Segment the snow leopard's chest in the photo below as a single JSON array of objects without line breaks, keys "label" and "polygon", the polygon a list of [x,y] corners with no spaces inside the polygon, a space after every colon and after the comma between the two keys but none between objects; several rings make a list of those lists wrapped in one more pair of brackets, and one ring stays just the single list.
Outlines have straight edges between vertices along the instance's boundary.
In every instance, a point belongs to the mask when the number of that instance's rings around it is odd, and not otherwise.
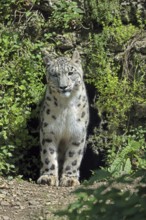
[{"label": "snow leopard's chest", "polygon": [[55,94],[50,94],[49,90],[47,91],[46,96],[44,103],[42,115],[42,119],[43,123],[42,122],[43,129],[44,129],[49,132],[52,130],[56,138],[60,139],[64,137],[64,138],[69,140],[70,136],[77,135],[77,136],[84,131],[82,130],[87,126],[88,122],[88,102],[86,92],[84,85],[76,92],[74,93],[69,98],[58,96]]}]

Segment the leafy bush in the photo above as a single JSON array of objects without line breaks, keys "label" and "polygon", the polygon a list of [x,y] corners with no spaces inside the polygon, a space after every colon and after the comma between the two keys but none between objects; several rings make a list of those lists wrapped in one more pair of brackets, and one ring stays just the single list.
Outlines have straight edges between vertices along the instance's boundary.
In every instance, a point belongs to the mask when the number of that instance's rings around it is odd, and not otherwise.
[{"label": "leafy bush", "polygon": [[[142,34],[141,26],[139,27],[132,24],[124,25],[122,22],[119,9],[114,17],[113,12],[120,8],[119,1],[111,1],[112,7],[108,6],[107,1],[99,1],[99,5],[93,0],[89,4],[95,14],[93,15],[97,22],[102,25],[102,30],[99,34],[94,33],[90,34],[90,40],[89,47],[85,49],[87,54],[86,77],[86,81],[95,87],[96,91],[96,94],[94,106],[98,111],[101,118],[100,127],[95,129],[95,133],[89,140],[96,152],[105,152],[105,161],[110,171],[120,174],[125,171],[130,172],[137,167],[141,168],[142,164],[145,168],[145,156],[144,152],[145,146],[145,124],[138,124],[143,127],[139,129],[144,132],[143,138],[140,139],[135,129],[135,134],[137,134],[137,139],[130,135],[131,129],[135,126],[132,122],[132,110],[133,106],[141,104],[145,105],[145,74],[146,66],[143,59],[139,55],[135,56],[134,49],[135,42],[139,39]],[[100,9],[109,11],[100,18]],[[133,166],[132,158],[137,161],[135,166]]]},{"label": "leafy bush", "polygon": [[[68,206],[69,207],[65,210],[55,213],[60,216],[67,216],[69,220],[98,220],[96,219],[105,220],[118,220],[116,219],[123,220],[135,220],[139,219],[144,220],[146,217],[146,212],[145,208],[146,202],[146,192],[145,194],[146,186],[146,176],[143,171],[137,173],[131,177],[127,176],[123,176],[116,179],[112,179],[110,174],[105,171],[98,171],[94,177],[87,183],[82,187],[76,190],[75,193],[77,197],[76,201]],[[95,181],[99,182],[97,187]]]},{"label": "leafy bush", "polygon": [[57,2],[52,13],[52,15],[49,22],[50,22],[50,26],[51,26],[54,28],[58,28],[62,30],[72,30],[76,29],[76,28],[81,26],[84,12],[80,9],[75,1],[68,1],[62,0]]},{"label": "leafy bush", "polygon": [[[1,143],[4,148],[4,145],[7,152],[10,147],[10,153],[13,145],[14,149],[16,146],[22,148],[28,144],[27,139],[28,132],[26,127],[27,125],[27,121],[31,115],[31,105],[38,103],[41,98],[41,95],[43,91],[42,76],[43,78],[44,69],[42,63],[42,61],[40,49],[42,45],[38,43],[33,44],[29,39],[26,39],[21,42],[18,33],[13,31],[13,36],[11,30],[5,28],[0,30],[1,39],[0,41],[2,50],[1,51],[1,69],[0,67],[1,77],[1,107],[2,105],[1,114],[0,125],[2,126],[1,135]],[[31,147],[31,144],[28,146]]]},{"label": "leafy bush", "polygon": [[[120,65],[114,62],[114,59],[108,50],[104,48],[107,43],[107,36],[101,35],[94,35],[94,39],[91,42],[92,47],[88,49],[88,62],[87,71],[88,73],[86,77],[87,78],[87,82],[94,85],[97,91],[98,97],[97,95],[96,103],[100,116],[104,112],[108,113],[107,114],[109,125],[109,129],[114,130],[118,128],[119,124],[124,126],[124,123],[127,118],[127,113],[130,109],[134,102],[138,100],[140,94],[137,92],[141,89],[141,85],[137,83],[137,86],[129,81],[126,77],[120,79],[119,76]],[[122,109],[121,107],[122,104]]]},{"label": "leafy bush", "polygon": [[[112,173],[115,176],[119,176],[123,174],[130,174],[133,170],[142,169],[146,169],[146,160],[145,156],[146,148],[145,137],[146,131],[143,130],[142,127],[138,127],[140,128],[134,129],[130,132],[132,133],[128,135],[119,136],[119,141],[118,139],[117,143],[118,149],[116,146],[112,146],[108,148],[109,153],[109,157],[108,158],[110,166],[108,169],[108,171]],[[116,143],[116,139],[115,141],[114,139],[113,144]]]},{"label": "leafy bush", "polygon": [[104,159],[106,165],[105,169],[109,171],[114,177],[118,177],[124,174],[130,174],[134,172],[139,169],[146,169],[146,157],[145,153],[146,149],[145,138],[146,131],[141,127],[137,127],[139,128],[131,129],[128,134],[126,134],[120,135],[112,133],[110,135],[108,131],[106,131],[96,130],[95,135],[91,136],[91,140],[89,139],[89,143],[91,141],[92,146],[93,146],[93,150],[97,153],[100,153],[97,151],[106,151],[106,154]]},{"label": "leafy bush", "polygon": [[[24,159],[27,152],[36,145],[38,147],[38,137],[36,138],[32,135],[33,131],[30,132],[28,126],[28,121],[38,117],[38,112],[37,108],[32,111],[32,107],[39,104],[44,90],[43,80],[44,74],[44,68],[42,61],[41,49],[44,47],[44,43],[40,41],[31,41],[31,37],[27,37],[27,33],[24,33],[24,28],[28,27],[24,21],[21,23],[12,25],[13,13],[10,20],[9,14],[14,5],[16,6],[21,5],[21,1],[5,1],[1,8],[5,11],[7,7],[6,15],[4,13],[3,21],[7,22],[7,25],[0,24],[0,46],[1,50],[0,55],[1,59],[0,76],[1,86],[0,95],[0,103],[1,107],[0,112],[0,138],[1,142],[0,153],[0,173],[9,174],[18,170],[18,165],[25,170],[23,173],[27,175],[30,174],[30,165],[31,161],[37,166],[35,155],[26,162]],[[32,18],[34,12],[30,13],[30,17]],[[33,129],[37,132],[37,128]]]},{"label": "leafy bush", "polygon": [[114,21],[114,19],[119,17],[120,15],[120,7],[119,0],[113,0],[109,2],[108,0],[99,0],[97,4],[97,2],[96,0],[92,0],[90,1],[86,1],[87,7],[90,10],[88,11],[90,18],[94,21],[92,22],[96,21],[97,25],[102,25],[102,26],[106,25],[106,26],[110,24]]}]

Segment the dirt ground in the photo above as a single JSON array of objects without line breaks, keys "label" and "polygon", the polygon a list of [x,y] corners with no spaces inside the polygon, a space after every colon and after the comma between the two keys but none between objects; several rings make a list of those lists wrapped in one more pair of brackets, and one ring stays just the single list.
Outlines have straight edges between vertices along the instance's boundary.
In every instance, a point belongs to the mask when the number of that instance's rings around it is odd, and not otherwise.
[{"label": "dirt ground", "polygon": [[0,177],[0,220],[55,220],[59,219],[62,220],[66,218],[56,216],[52,213],[58,209],[61,209],[67,207],[69,203],[73,202],[75,198],[72,192],[76,189],[71,187],[50,187],[45,185],[41,185],[41,186],[31,182],[20,180],[22,179],[15,179],[10,181]]},{"label": "dirt ground", "polygon": [[[37,185],[36,183],[25,181],[21,179],[16,179],[10,180],[0,177],[0,220],[67,220],[67,217],[61,217],[54,215],[54,212],[63,209],[67,208],[69,204],[74,202],[76,198],[72,192],[77,188],[71,187],[52,187],[45,185]],[[112,187],[120,189],[122,191],[126,191],[137,192],[137,186],[140,186],[140,183],[146,189],[146,183],[141,182],[141,177],[138,178],[136,178],[132,184],[128,183],[125,184],[121,182],[116,182],[108,186],[106,181],[104,182],[99,182],[95,183],[92,187],[97,189],[99,187],[103,184],[108,187],[105,189],[108,190]]]}]

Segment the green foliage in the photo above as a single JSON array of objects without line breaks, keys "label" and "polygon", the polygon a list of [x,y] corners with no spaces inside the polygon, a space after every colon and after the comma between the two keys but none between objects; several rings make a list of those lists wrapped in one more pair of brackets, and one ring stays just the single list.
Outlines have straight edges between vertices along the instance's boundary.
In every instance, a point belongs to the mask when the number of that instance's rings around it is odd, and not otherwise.
[{"label": "green foliage", "polygon": [[81,25],[82,23],[83,15],[83,11],[80,9],[75,1],[68,1],[62,0],[57,2],[56,1],[56,6],[55,6],[53,11],[52,14],[50,21],[49,21],[51,26],[54,28],[58,28],[62,30],[67,30],[71,29],[71,30],[75,29]]},{"label": "green foliage", "polygon": [[[135,167],[145,168],[146,163],[144,151],[145,147],[145,128],[140,128],[139,132],[144,132],[143,137],[139,136],[136,129],[133,134],[129,134],[130,130],[129,124],[129,120],[131,120],[131,110],[135,103],[145,103],[145,69],[144,65],[139,66],[139,62],[137,62],[137,70],[135,73],[133,70],[133,75],[134,79],[131,81],[131,77],[127,77],[130,71],[127,68],[127,73],[122,77],[119,76],[120,65],[117,65],[112,56],[109,56],[109,51],[105,47],[103,40],[104,36],[98,36],[93,41],[95,46],[89,52],[90,56],[89,65],[88,67],[87,82],[93,84],[97,91],[97,96],[95,102],[95,106],[98,110],[101,118],[101,126],[106,122],[108,126],[106,131],[100,127],[99,129],[95,129],[95,135],[93,135],[90,141],[95,151],[99,150],[101,151],[106,150],[107,154],[105,158],[106,163],[110,171],[114,173],[114,175],[119,175],[123,173],[130,173]],[[133,160],[136,160],[136,164],[137,165],[133,166]],[[103,118],[105,112],[106,114],[106,119]],[[135,139],[134,135],[138,135]],[[126,136],[125,132],[128,133]],[[121,133],[120,135],[117,133]]]},{"label": "green foliage", "polygon": [[[97,2],[93,0],[88,3],[93,12],[91,16],[92,19],[102,26],[102,30],[99,34],[94,33],[90,34],[89,40],[90,40],[89,46],[86,50],[87,55],[86,76],[86,81],[91,84],[96,88],[96,94],[94,107],[98,109],[99,115],[101,118],[101,123],[100,127],[95,129],[95,133],[89,140],[95,151],[105,152],[105,161],[108,167],[108,170],[114,174],[112,175],[120,175],[124,173],[131,173],[133,169],[141,168],[145,168],[145,156],[144,152],[145,146],[145,124],[141,127],[139,131],[143,132],[143,137],[140,137],[136,129],[131,135],[132,119],[132,109],[134,105],[145,104],[145,89],[146,69],[145,60],[139,55],[132,52],[132,50],[137,39],[139,39],[142,34],[141,26],[137,26],[132,24],[123,25],[119,10],[120,8],[119,1],[110,1],[110,5],[107,0]],[[113,16],[113,11],[116,11],[115,16]],[[115,57],[115,52],[119,54]],[[138,137],[134,137],[134,132]],[[104,130],[104,125],[106,125],[106,129]],[[103,13],[104,9],[107,13]]]},{"label": "green foliage", "polygon": [[[36,109],[32,110],[32,106],[36,105],[37,106],[41,100],[44,89],[43,81],[44,73],[44,67],[42,63],[42,57],[41,50],[44,46],[44,42],[37,41],[38,35],[35,39],[28,38],[28,34],[27,29],[34,16],[34,12],[30,13],[29,15],[25,14],[25,19],[21,23],[19,20],[19,25],[12,23],[11,19],[15,19],[11,10],[14,6],[21,6],[21,1],[5,1],[2,6],[2,8],[5,12],[2,22],[7,22],[7,26],[0,22],[0,46],[1,50],[0,55],[0,94],[0,146],[0,174],[8,174],[17,172],[18,168],[17,166],[24,166],[24,170],[23,174],[30,175],[30,163],[32,162],[38,166],[38,162],[35,157],[32,156],[25,166],[23,165],[27,162],[24,161],[25,153],[23,152],[28,152],[33,147],[38,146],[38,138],[33,137],[29,132],[28,127],[28,120],[33,120],[38,117],[38,110]],[[37,132],[37,126],[34,130]],[[29,22],[25,22],[29,20]]]},{"label": "green foliage", "polygon": [[0,153],[0,174],[4,173],[3,172],[7,174],[10,172],[14,171],[14,167],[15,168],[13,164],[11,164],[8,162],[7,162],[9,158],[13,157],[12,156],[12,153],[14,149],[14,146],[8,145],[10,146],[1,146]]},{"label": "green foliage", "polygon": [[135,14],[136,14],[136,19],[138,24],[141,29],[144,29],[146,24],[146,19],[143,19],[143,15],[144,15],[142,12],[142,7],[138,7]]},{"label": "green foliage", "polygon": [[[2,61],[0,70],[1,90],[1,98],[0,103],[2,107],[0,111],[1,116],[0,121],[0,125],[2,126],[1,135],[2,143],[4,144],[6,152],[12,146],[19,147],[23,148],[27,142],[23,140],[22,136],[29,134],[26,129],[27,121],[30,117],[31,113],[31,108],[30,108],[32,104],[37,104],[40,100],[43,89],[42,79],[44,71],[44,69],[42,66],[42,60],[41,56],[40,51],[41,44],[37,43],[33,44],[27,39],[20,43],[20,39],[17,32],[16,34],[13,30],[13,35],[7,30],[1,30],[1,45],[3,49],[1,51],[1,61]],[[31,146],[29,143],[29,147]]]},{"label": "green foliage", "polygon": [[118,138],[118,141],[114,140],[111,142],[116,145],[114,146],[109,146],[108,150],[109,154],[108,161],[109,159],[110,168],[109,166],[108,171],[112,173],[115,176],[119,176],[123,174],[129,174],[133,171],[131,170],[142,169],[146,169],[146,163],[145,154],[146,148],[145,137],[146,131],[143,130],[141,126],[139,128],[131,130],[129,135],[122,135],[118,137],[117,136],[114,138]]},{"label": "green foliage", "polygon": [[95,0],[90,0],[92,1],[88,1],[88,3],[87,3],[90,10],[89,12],[90,14],[90,18],[97,22],[98,25],[108,25],[113,22],[116,17],[119,17],[120,13],[120,11],[119,0],[114,0],[110,1],[106,0],[99,0],[97,4],[97,1]]},{"label": "green foliage", "polygon": [[[85,220],[83,219],[94,220],[100,219],[103,220],[118,220],[116,219],[123,220],[135,220],[139,219],[144,220],[146,217],[145,204],[146,206],[146,196],[145,191],[146,187],[145,183],[146,179],[146,175],[142,172],[138,172],[135,176],[130,177],[126,176],[121,177],[113,180],[109,173],[105,171],[99,171],[85,186],[80,188],[75,191],[75,193],[78,199],[74,203],[70,204],[66,210],[56,213],[57,215],[62,216],[67,216],[69,220]],[[140,183],[136,184],[135,178],[141,178]],[[97,187],[95,183],[92,187],[92,185],[96,181],[100,182]],[[106,183],[105,181],[106,178]]]},{"label": "green foliage", "polygon": [[[112,55],[106,47],[108,46],[109,32],[107,35],[107,27],[105,32],[100,35],[94,35],[90,42],[91,42],[91,47],[87,49],[89,59],[87,69],[88,73],[86,77],[87,82],[94,85],[98,93],[96,104],[100,115],[106,111],[109,124],[109,129],[116,130],[119,126],[125,126],[123,122],[125,122],[127,118],[127,113],[132,105],[142,96],[139,94],[139,90],[141,90],[141,85],[145,83],[141,80],[141,84],[134,82],[130,82],[127,77],[119,78],[119,74],[120,66],[116,64]],[[144,93],[144,89],[142,92]],[[144,99],[140,101],[144,101]]]},{"label": "green foliage", "polygon": [[116,46],[120,47],[118,48],[120,49],[124,44],[128,42],[128,40],[132,38],[139,30],[138,28],[131,24],[126,25],[122,24],[122,23],[121,19],[114,19],[113,21],[113,25],[109,26],[106,26],[105,24],[104,29],[105,35],[107,35],[108,39],[108,44],[110,47],[110,49],[113,45],[113,49]]},{"label": "green foliage", "polygon": [[109,171],[114,177],[118,177],[124,174],[130,174],[134,172],[139,169],[146,169],[146,153],[145,155],[146,147],[145,139],[146,131],[141,126],[137,128],[132,129],[126,134],[121,135],[123,134],[118,135],[118,134],[111,132],[110,134],[108,131],[104,131],[99,129],[96,130],[94,135],[89,138],[89,143],[90,141],[92,145],[95,152],[97,153],[101,152],[106,151],[106,154],[104,159],[106,162],[106,167],[105,169]]}]

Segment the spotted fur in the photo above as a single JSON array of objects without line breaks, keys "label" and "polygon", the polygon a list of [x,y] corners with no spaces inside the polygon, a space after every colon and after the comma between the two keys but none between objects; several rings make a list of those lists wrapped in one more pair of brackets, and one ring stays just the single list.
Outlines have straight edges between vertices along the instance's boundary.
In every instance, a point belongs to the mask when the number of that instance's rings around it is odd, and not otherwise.
[{"label": "spotted fur", "polygon": [[38,180],[38,184],[46,184],[54,186],[70,186],[79,185],[79,169],[83,155],[85,147],[86,135],[89,117],[88,106],[88,101],[85,86],[83,80],[83,72],[80,58],[79,53],[75,51],[71,60],[70,60],[65,57],[61,57],[52,61],[47,55],[44,59],[46,64],[47,72],[47,86],[46,93],[44,101],[41,112],[41,127],[40,132],[41,154],[42,167],[40,172],[40,176]]}]

